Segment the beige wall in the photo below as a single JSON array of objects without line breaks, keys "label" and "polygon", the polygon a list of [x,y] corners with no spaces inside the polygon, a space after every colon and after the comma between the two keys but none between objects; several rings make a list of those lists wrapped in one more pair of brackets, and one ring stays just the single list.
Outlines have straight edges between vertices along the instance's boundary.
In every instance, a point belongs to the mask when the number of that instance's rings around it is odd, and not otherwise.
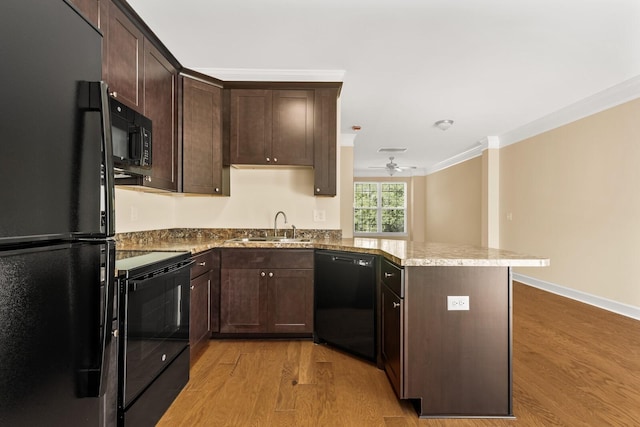
[{"label": "beige wall", "polygon": [[[309,168],[303,169],[239,169],[231,168],[231,197],[192,196],[155,194],[119,189],[116,194],[116,232],[123,232],[175,227],[198,228],[272,228],[276,212],[281,210],[286,213],[288,220],[287,229],[292,224],[301,229],[340,229],[340,197],[317,197],[313,195],[313,170]],[[314,221],[314,214],[316,210],[324,213],[325,221]],[[131,211],[138,211],[137,220],[132,219]]]},{"label": "beige wall", "polygon": [[636,275],[640,267],[640,98],[501,149],[500,158],[500,248],[547,256],[551,259],[551,267],[534,269],[515,269],[521,274],[625,304],[640,307],[640,280]]},{"label": "beige wall", "polygon": [[427,241],[480,245],[482,240],[482,157],[477,157],[432,174],[426,176],[426,188],[425,235]]},{"label": "beige wall", "polygon": [[424,242],[426,239],[426,195],[426,188],[427,176],[415,176],[410,179],[411,211],[411,216],[409,234],[409,239],[418,242]]},{"label": "beige wall", "polygon": [[341,171],[340,173],[342,178],[340,183],[341,201],[341,205],[340,209],[341,213],[341,222],[342,236],[345,238],[353,238],[353,210],[352,212],[354,196],[353,175],[353,168],[354,148],[352,144],[351,146],[341,146],[341,160],[340,165]]}]

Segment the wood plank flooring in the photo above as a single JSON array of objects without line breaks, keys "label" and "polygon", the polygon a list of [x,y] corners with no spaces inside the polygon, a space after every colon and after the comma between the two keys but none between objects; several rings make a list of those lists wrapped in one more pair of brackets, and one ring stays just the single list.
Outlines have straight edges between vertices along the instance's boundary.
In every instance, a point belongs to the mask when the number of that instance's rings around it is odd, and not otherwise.
[{"label": "wood plank flooring", "polygon": [[514,282],[514,413],[518,419],[419,419],[409,403],[397,400],[384,373],[373,365],[323,345],[315,345],[310,341],[215,340],[210,342],[191,370],[191,380],[159,422],[159,427],[188,426],[434,426],[455,427],[478,426],[640,426],[640,322]]}]

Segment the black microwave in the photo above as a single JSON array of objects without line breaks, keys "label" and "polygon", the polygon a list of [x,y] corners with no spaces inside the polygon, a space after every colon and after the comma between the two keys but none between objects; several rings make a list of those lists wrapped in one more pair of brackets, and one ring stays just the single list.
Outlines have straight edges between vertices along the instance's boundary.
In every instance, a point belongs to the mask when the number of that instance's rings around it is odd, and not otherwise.
[{"label": "black microwave", "polygon": [[142,175],[149,175],[152,162],[152,123],[150,119],[123,104],[115,99],[111,98],[110,103],[112,130],[112,142],[114,167],[123,170]]}]

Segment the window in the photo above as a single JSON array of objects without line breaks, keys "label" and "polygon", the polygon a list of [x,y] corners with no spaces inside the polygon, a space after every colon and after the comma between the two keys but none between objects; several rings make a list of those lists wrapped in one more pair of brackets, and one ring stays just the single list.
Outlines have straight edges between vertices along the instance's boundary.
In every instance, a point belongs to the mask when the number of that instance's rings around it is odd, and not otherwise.
[{"label": "window", "polygon": [[354,187],[354,233],[362,235],[367,234],[388,234],[401,235],[406,234],[406,183],[402,182],[355,182]]}]

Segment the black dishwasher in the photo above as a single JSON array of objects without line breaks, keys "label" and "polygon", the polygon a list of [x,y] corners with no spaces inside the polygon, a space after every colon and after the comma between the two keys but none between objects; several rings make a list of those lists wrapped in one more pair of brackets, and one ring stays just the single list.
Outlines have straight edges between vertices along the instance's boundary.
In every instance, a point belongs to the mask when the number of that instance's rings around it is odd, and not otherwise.
[{"label": "black dishwasher", "polygon": [[372,361],[376,361],[376,323],[375,319],[376,303],[376,271],[375,266],[376,256],[355,253],[323,250],[316,250],[315,255],[315,285],[314,342],[319,343],[325,342],[348,352]]}]

